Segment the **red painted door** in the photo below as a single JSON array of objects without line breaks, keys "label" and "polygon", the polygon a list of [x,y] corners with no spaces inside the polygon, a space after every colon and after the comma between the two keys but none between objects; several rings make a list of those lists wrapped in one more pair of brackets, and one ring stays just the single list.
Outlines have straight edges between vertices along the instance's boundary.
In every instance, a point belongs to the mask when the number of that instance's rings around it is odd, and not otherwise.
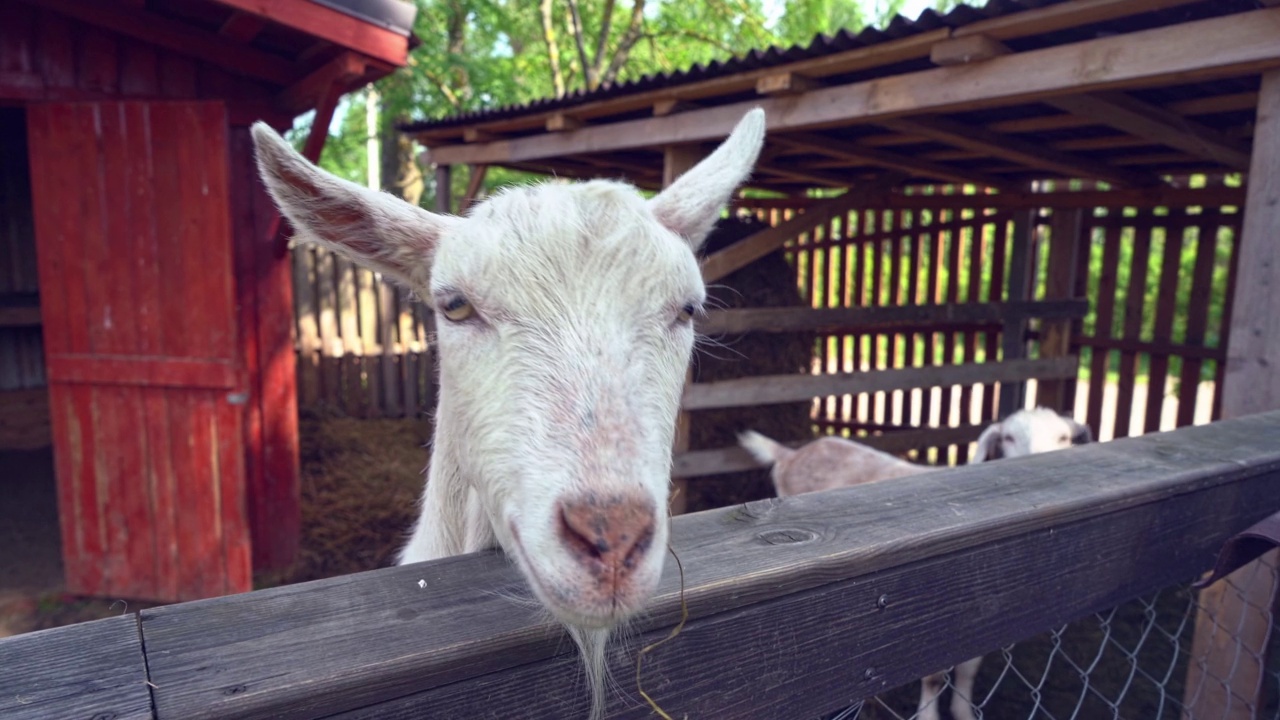
[{"label": "red painted door", "polygon": [[227,170],[227,122],[223,104],[211,102],[106,102],[33,105],[27,113],[43,322],[66,578],[69,591],[86,594],[177,601],[251,590],[250,542],[246,516],[243,432],[244,373],[238,354]]}]

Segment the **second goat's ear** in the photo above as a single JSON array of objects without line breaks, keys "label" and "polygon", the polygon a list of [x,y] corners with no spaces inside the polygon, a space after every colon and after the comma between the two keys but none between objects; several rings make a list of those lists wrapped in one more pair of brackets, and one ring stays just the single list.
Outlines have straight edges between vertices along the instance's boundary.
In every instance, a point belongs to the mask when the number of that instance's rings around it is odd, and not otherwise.
[{"label": "second goat's ear", "polygon": [[973,462],[984,462],[999,459],[1003,457],[1001,442],[1002,427],[1000,423],[995,423],[982,432],[977,441],[977,446]]},{"label": "second goat's ear", "polygon": [[1093,442],[1093,438],[1091,428],[1086,424],[1080,423],[1069,417],[1063,414],[1063,417],[1072,428],[1072,432],[1071,441],[1072,445],[1078,445],[1087,444]]}]

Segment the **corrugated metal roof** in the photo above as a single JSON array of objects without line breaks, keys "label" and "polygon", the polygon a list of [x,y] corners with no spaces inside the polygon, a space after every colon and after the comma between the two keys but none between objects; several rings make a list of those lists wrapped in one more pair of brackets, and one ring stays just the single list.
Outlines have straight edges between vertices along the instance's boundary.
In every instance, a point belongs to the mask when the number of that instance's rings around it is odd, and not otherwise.
[{"label": "corrugated metal roof", "polygon": [[[1062,3],[1071,0],[991,0],[981,7],[962,5],[942,14],[927,9],[915,21],[899,15],[882,28],[869,27],[857,32],[841,31],[832,36],[819,36],[806,45],[786,48],[773,47],[748,53],[744,56],[694,66],[683,71],[651,75],[592,91],[579,90],[560,98],[546,98],[519,105],[511,105],[455,114],[444,118],[404,124],[399,129],[408,132],[421,132],[506,119],[531,114],[567,109],[587,103],[688,84],[749,71],[782,66],[801,61],[868,47],[945,28],[959,28],[972,23]],[[1091,27],[1076,27],[1008,42],[1014,50],[1023,51],[1096,37],[1105,34],[1125,32],[1256,9],[1256,0],[1213,0],[1100,23]],[[853,81],[905,71],[900,65],[891,65],[858,73],[864,77],[846,78],[842,81]]]}]

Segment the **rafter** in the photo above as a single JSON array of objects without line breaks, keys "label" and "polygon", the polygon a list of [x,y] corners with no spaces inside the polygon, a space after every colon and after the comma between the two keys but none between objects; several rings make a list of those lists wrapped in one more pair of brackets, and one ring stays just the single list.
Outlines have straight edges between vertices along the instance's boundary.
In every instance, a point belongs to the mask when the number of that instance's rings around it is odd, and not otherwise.
[{"label": "rafter", "polygon": [[1236,170],[1248,170],[1250,161],[1249,147],[1201,124],[1158,106],[1138,100],[1122,93],[1080,95],[1050,99],[1047,103],[1072,114],[1090,119],[1141,138],[1217,162]]},{"label": "rafter", "polygon": [[1160,179],[1154,175],[1118,168],[1098,161],[1076,156],[1016,137],[995,132],[981,126],[961,123],[944,117],[930,116],[886,121],[883,125],[897,131],[926,136],[954,146],[1017,162],[1028,167],[1060,173],[1072,177],[1098,179],[1122,186],[1146,186],[1160,184]]},{"label": "rafter", "polygon": [[949,182],[970,183],[995,187],[1007,186],[1008,182],[976,172],[967,171],[927,160],[864,146],[857,143],[839,140],[808,133],[794,133],[773,137],[778,144],[855,162],[859,162]]},{"label": "rafter", "polygon": [[662,117],[594,124],[571,134],[540,135],[488,145],[443,147],[436,158],[439,162],[517,162],[571,153],[586,145],[600,151],[723,139],[746,111],[759,105],[768,112],[770,132],[805,130],[842,124],[868,124],[914,115],[979,109],[1105,89],[1155,85],[1164,82],[1192,82],[1254,73],[1280,66],[1280,8],[1247,12],[1051,47],[992,59],[976,65],[938,68],[821,89],[786,97],[765,97]]}]

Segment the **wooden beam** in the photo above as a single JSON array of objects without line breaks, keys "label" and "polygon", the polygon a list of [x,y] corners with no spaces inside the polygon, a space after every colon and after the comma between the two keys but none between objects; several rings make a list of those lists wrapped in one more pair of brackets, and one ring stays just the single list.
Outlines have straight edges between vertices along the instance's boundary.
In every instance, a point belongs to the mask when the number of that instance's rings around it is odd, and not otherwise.
[{"label": "wooden beam", "polygon": [[664,98],[654,101],[652,108],[652,112],[653,116],[658,117],[669,115],[677,112],[681,112],[699,107],[697,104],[675,98]]},{"label": "wooden beam", "polygon": [[[1026,639],[1139,596],[1184,583],[1188,575],[1209,568],[1223,540],[1276,510],[1279,417],[1275,414],[926,474],[829,492],[755,502],[672,519],[671,545],[683,563],[683,578],[670,560],[659,587],[628,635],[606,654],[612,675],[634,679],[638,651],[668,635],[686,611],[689,620],[676,640],[645,655],[641,681],[661,707],[694,717],[723,719],[816,717],[958,661]],[[507,719],[585,717],[589,701],[581,681],[581,664],[561,626],[536,606],[511,602],[512,589],[526,586],[510,559],[493,551],[142,611],[139,618],[148,668],[156,717],[184,719],[347,716],[380,717],[479,717],[499,706]],[[58,653],[32,654],[34,667],[70,666],[91,647],[65,644]],[[626,693],[614,692],[606,716],[637,719],[650,712]],[[815,647],[837,662],[813,662]],[[948,628],[947,643],[935,643],[939,626]]]},{"label": "wooden beam", "polygon": [[1280,69],[1264,74],[1257,112],[1253,153],[1253,171],[1249,173],[1242,236],[1237,248],[1237,272],[1228,339],[1228,356],[1223,390],[1223,413],[1225,417],[1236,417],[1280,407],[1280,373],[1276,367],[1280,354],[1280,313],[1274,311],[1274,294],[1280,286],[1280,244],[1276,240],[1276,232],[1280,225]]},{"label": "wooden beam", "polygon": [[800,74],[788,71],[764,76],[758,79],[756,85],[756,93],[763,95],[784,95],[805,92],[824,86],[822,82]]},{"label": "wooden beam", "polygon": [[451,165],[437,165],[435,174],[436,182],[435,211],[442,214],[448,214],[452,213],[451,191],[452,169]]},{"label": "wooden beam", "polygon": [[243,44],[249,44],[268,24],[264,18],[242,12],[236,11],[223,23],[219,30],[219,34],[236,43]]},{"label": "wooden beam", "polygon": [[960,65],[982,61],[1008,54],[1012,51],[1001,42],[983,34],[971,34],[952,38],[933,45],[930,54],[930,60],[936,65],[943,66]]},{"label": "wooden beam", "polygon": [[1015,185],[1007,181],[978,172],[949,166],[923,159],[811,133],[791,133],[771,136],[769,142],[845,160],[859,162],[944,181],[965,184],[974,184],[1011,190]]},{"label": "wooden beam", "polygon": [[855,187],[841,195],[813,205],[800,215],[778,225],[742,239],[730,246],[705,257],[701,264],[704,282],[712,283],[764,256],[782,247],[787,241],[855,208],[875,202],[889,192],[900,180],[900,175],[869,184],[865,187]]},{"label": "wooden beam", "polygon": [[463,137],[464,141],[468,143],[486,142],[490,142],[501,139],[501,135],[493,133],[477,128],[470,127],[464,130]]},{"label": "wooden beam", "polygon": [[756,162],[754,182],[760,183],[763,179],[758,175],[765,174],[811,184],[815,186],[823,186],[831,188],[846,188],[853,184],[851,175],[847,173],[829,173],[818,170],[794,168],[785,162],[771,162],[767,160],[761,160]]},{"label": "wooden beam", "polygon": [[282,85],[293,82],[303,71],[290,62],[273,55],[203,32],[188,24],[167,19],[157,15],[94,0],[20,0],[129,37],[208,62],[232,72]]},{"label": "wooden beam", "polygon": [[696,384],[687,388],[681,403],[682,408],[689,411],[776,404],[809,400],[822,396],[856,394],[983,383],[1075,377],[1078,360],[1074,357],[1055,358],[941,366],[931,366],[820,375],[795,374],[752,377]]},{"label": "wooden beam", "polygon": [[318,105],[323,101],[324,97],[336,87],[340,93],[345,91],[349,84],[363,76],[367,68],[367,59],[355,53],[345,52],[309,74],[301,80],[282,91],[278,97],[277,102],[281,109],[296,114]]},{"label": "wooden beam", "polygon": [[459,203],[458,213],[463,214],[475,203],[487,173],[488,165],[474,165],[469,167],[468,185],[462,198]]},{"label": "wooden beam", "polygon": [[942,116],[906,118],[888,121],[884,125],[896,130],[931,137],[941,142],[1014,161],[1029,167],[1061,173],[1073,178],[1099,179],[1122,186],[1131,187],[1155,186],[1162,183],[1157,176],[1115,167],[1108,164],[1064,153],[1027,140],[994,132],[984,127],[961,123]]},{"label": "wooden beam", "polygon": [[541,135],[483,145],[442,147],[431,152],[437,161],[507,163],[573,154],[588,146],[598,151],[661,146],[679,142],[716,140],[725,137],[748,110],[758,106],[766,110],[770,132],[808,130],[822,126],[864,124],[909,115],[969,110],[1097,90],[1150,86],[1175,80],[1182,83],[1243,75],[1280,66],[1280,12],[1279,8],[1237,14],[999,57],[974,66],[944,67],[817,90],[783,98],[765,97],[668,116],[594,125],[570,135]]},{"label": "wooden beam", "polygon": [[547,132],[562,132],[576,130],[582,127],[584,123],[576,117],[562,112],[558,112],[550,116],[546,121],[545,128]]},{"label": "wooden beam", "polygon": [[1247,171],[1251,162],[1247,144],[1229,138],[1215,130],[1188,119],[1178,114],[1120,93],[1069,96],[1048,100],[1047,103],[1067,112],[1113,127],[1149,141],[1169,146],[1197,156],[1218,162],[1234,170]]},{"label": "wooden beam", "polygon": [[242,12],[275,22],[398,67],[405,66],[408,50],[408,37],[371,23],[308,0],[216,0],[221,4],[235,8]]},{"label": "wooden beam", "polygon": [[888,306],[818,309],[798,307],[733,309],[712,311],[703,319],[697,322],[697,331],[703,335],[738,334],[752,332],[775,333],[804,332],[834,333],[851,330],[883,332],[905,327],[924,325],[965,325],[985,323],[999,324],[1009,317],[1074,320],[1083,318],[1088,312],[1088,301],[1082,298],[1061,300]]},{"label": "wooden beam", "polygon": [[[894,454],[901,454],[917,448],[958,444],[966,445],[975,440],[987,426],[982,424],[957,427],[932,427],[889,432],[879,435],[853,438],[860,444]],[[707,450],[693,451],[680,454],[673,459],[673,475],[677,477],[690,478],[735,472],[763,467],[761,463],[740,446]],[[806,441],[783,443],[791,447],[803,445]]]}]

